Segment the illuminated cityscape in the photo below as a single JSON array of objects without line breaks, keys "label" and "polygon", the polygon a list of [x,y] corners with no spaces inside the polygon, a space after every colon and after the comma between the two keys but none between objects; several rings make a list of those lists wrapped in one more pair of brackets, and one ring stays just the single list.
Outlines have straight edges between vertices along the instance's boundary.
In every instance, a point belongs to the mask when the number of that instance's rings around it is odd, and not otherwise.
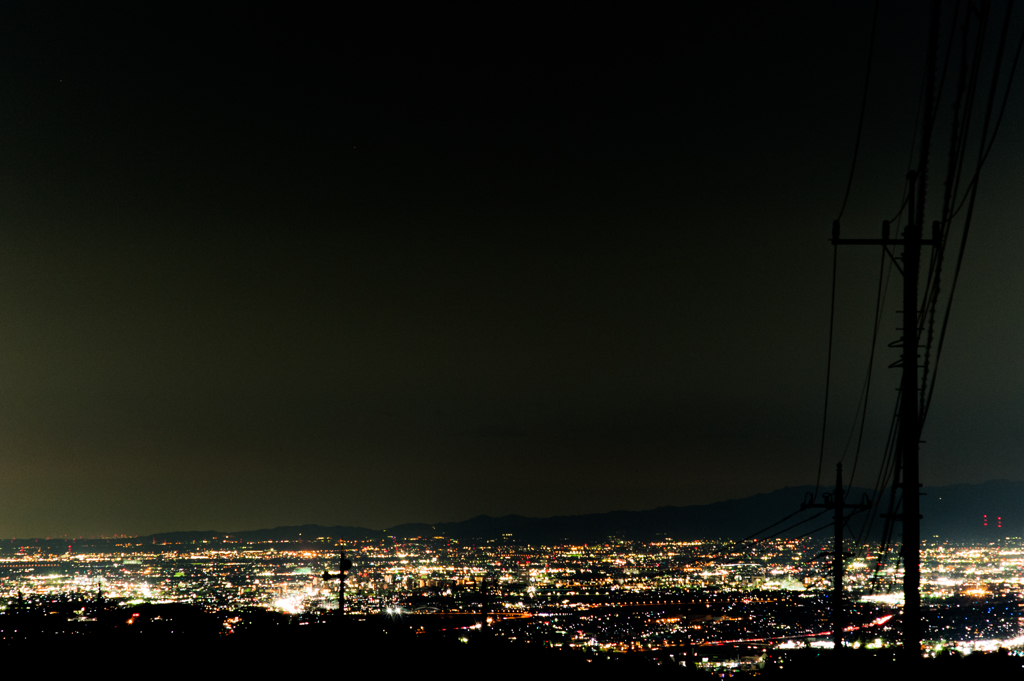
[{"label": "illuminated cityscape", "polygon": [[1021,162],[1024,157],[1024,15],[1018,3],[751,2],[529,10],[480,2],[470,11],[357,3],[302,7],[133,3],[126,9],[62,0],[0,5],[0,141],[0,537],[0,643],[9,675],[105,673],[215,677],[333,676],[648,679],[645,669],[689,679],[757,675],[763,678],[1012,678],[1024,671],[1024,387]]},{"label": "illuminated cityscape", "polygon": [[[830,647],[830,559],[821,540],[634,542],[618,540],[599,545],[524,546],[508,535],[503,541],[463,542],[437,537],[340,542],[326,537],[300,541],[197,540],[153,545],[136,539],[6,542],[0,560],[0,591],[7,613],[35,608],[87,629],[100,608],[138,609],[146,604],[190,604],[220,619],[223,634],[231,634],[241,612],[265,611],[298,623],[330,620],[337,608],[337,582],[323,579],[324,572],[336,572],[342,550],[353,560],[346,586],[346,615],[355,620],[381,615],[406,624],[415,631],[489,631],[508,640],[599,654],[652,653],[683,650],[688,646],[730,645],[750,647],[745,665],[762,666],[767,650]],[[1024,578],[1024,548],[1018,538],[985,545],[932,544],[922,551],[928,651],[1024,650],[1021,607]],[[866,546],[847,562],[847,587],[850,618],[845,642],[853,647],[884,648],[897,644],[902,573],[892,567],[875,574],[879,547]]]}]

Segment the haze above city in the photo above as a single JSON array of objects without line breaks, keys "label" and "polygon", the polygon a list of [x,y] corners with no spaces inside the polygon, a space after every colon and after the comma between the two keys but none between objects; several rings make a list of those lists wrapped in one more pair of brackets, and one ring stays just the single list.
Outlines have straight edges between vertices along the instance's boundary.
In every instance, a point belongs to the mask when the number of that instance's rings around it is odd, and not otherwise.
[{"label": "haze above city", "polygon": [[[688,13],[624,17],[607,11],[544,18],[493,13],[381,15],[188,13],[178,8],[13,5],[0,8],[0,460],[0,537],[131,534],[198,529],[238,530],[309,523],[381,528],[407,522],[458,521],[480,514],[542,516],[708,503],[816,481],[827,350],[832,249],[827,240],[843,197],[854,148],[871,24],[869,4],[725,4]],[[920,462],[925,486],[1023,477],[1023,233],[1024,103],[1016,87],[985,171]],[[843,220],[844,234],[874,237],[900,206],[924,64],[927,5],[882,5],[858,169]],[[872,251],[840,253],[827,472],[847,442],[867,361],[879,258]],[[898,376],[878,369],[857,486],[873,484]],[[894,362],[898,301],[893,282],[880,334],[877,367]]]}]

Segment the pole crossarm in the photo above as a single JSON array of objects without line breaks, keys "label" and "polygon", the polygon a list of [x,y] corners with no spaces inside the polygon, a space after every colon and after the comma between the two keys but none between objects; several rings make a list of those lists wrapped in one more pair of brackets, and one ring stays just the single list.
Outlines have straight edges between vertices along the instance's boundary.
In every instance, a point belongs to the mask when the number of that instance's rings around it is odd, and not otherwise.
[{"label": "pole crossarm", "polygon": [[848,555],[843,550],[843,528],[849,517],[843,513],[848,509],[855,513],[871,508],[865,494],[863,502],[851,504],[846,502],[842,478],[842,463],[837,463],[836,485],[833,493],[823,493],[823,502],[815,502],[811,498],[801,504],[801,510],[812,508],[820,508],[834,511],[834,547],[831,553],[833,557],[833,625],[832,632],[834,645],[837,650],[843,646],[843,634],[845,627],[845,617],[843,599],[844,558]]},{"label": "pole crossarm", "polygon": [[839,221],[835,220],[832,226],[832,235],[829,241],[834,245],[853,245],[910,246],[914,247],[921,246],[942,246],[942,240],[940,228],[937,222],[933,224],[933,233],[931,239],[917,238],[895,238],[890,238],[891,226],[889,220],[883,221],[882,230],[882,237],[878,239],[872,238],[840,238],[840,228]]},{"label": "pole crossarm", "polygon": [[332,580],[339,580],[339,605],[338,609],[340,614],[344,614],[344,597],[346,573],[352,569],[353,565],[352,561],[342,552],[339,562],[339,573],[332,574],[325,570],[321,577],[325,582]]},{"label": "pole crossarm", "polygon": [[[830,241],[835,245],[906,245],[906,239],[847,239],[835,239]],[[934,239],[921,239],[918,243],[921,245],[939,245]]]}]

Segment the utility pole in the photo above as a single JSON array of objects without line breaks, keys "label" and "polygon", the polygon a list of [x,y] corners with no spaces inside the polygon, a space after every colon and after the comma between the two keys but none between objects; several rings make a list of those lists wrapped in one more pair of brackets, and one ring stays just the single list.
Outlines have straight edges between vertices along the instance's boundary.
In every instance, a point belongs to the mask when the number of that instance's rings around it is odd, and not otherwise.
[{"label": "utility pole", "polygon": [[339,582],[338,611],[339,615],[344,615],[345,598],[344,600],[346,574],[353,566],[352,562],[348,559],[343,551],[340,557],[339,564],[339,574],[333,575],[326,570],[321,577],[325,582],[336,578]]},{"label": "utility pole", "polygon": [[844,574],[844,557],[843,544],[844,526],[847,519],[844,514],[847,508],[855,511],[866,510],[869,506],[866,500],[859,504],[846,504],[842,478],[842,463],[837,463],[836,484],[833,494],[824,494],[824,503],[805,502],[801,508],[822,508],[834,510],[833,585],[833,611],[832,634],[835,650],[843,648],[843,636],[846,622],[843,602],[844,598],[843,580]]},{"label": "utility pole", "polygon": [[[903,526],[904,597],[903,630],[904,654],[909,658],[920,657],[921,629],[920,586],[920,549],[919,446],[921,431],[918,407],[918,286],[921,243],[921,226],[911,218],[906,227],[902,260],[904,285],[903,304],[902,370],[899,441],[902,452]],[[916,217],[915,204],[916,174],[912,172],[909,179],[909,214]]]},{"label": "utility pole", "polygon": [[921,247],[925,245],[939,246],[942,240],[937,232],[931,239],[923,239],[921,225],[915,222],[916,174],[912,170],[909,174],[908,209],[909,221],[904,230],[903,238],[890,239],[890,222],[883,222],[882,239],[840,239],[838,220],[833,222],[832,243],[836,245],[880,245],[888,251],[889,246],[902,246],[902,257],[898,266],[903,276],[903,293],[901,359],[892,366],[902,368],[898,450],[902,473],[903,511],[894,518],[903,521],[904,601],[903,624],[903,644],[905,654],[911,659],[919,658],[921,637],[920,578],[920,505],[919,446],[921,427],[918,405],[918,284]]}]

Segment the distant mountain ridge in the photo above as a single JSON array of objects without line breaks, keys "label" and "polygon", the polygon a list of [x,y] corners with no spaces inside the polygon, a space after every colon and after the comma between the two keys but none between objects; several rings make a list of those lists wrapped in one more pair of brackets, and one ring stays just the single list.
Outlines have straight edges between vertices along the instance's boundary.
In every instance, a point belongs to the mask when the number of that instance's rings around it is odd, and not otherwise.
[{"label": "distant mountain ridge", "polygon": [[[334,540],[407,539],[417,537],[445,537],[463,542],[498,540],[530,544],[599,543],[612,538],[649,541],[669,538],[682,541],[705,539],[744,539],[798,510],[803,499],[815,489],[811,486],[796,486],[733,500],[681,507],[668,506],[642,511],[624,511],[541,518],[512,515],[497,517],[482,515],[463,521],[435,523],[406,523],[382,530],[345,526],[300,525],[234,532],[202,531],[160,533],[135,539],[154,544],[214,541],[229,538],[240,541],[296,541],[326,538]],[[959,484],[925,489],[922,501],[922,538],[967,542],[994,541],[1024,534],[1024,482],[999,480],[976,484]],[[779,535],[797,537],[830,523],[831,511]],[[818,511],[808,509],[758,536],[762,538],[815,515]],[[853,488],[848,499],[857,502],[868,490]],[[830,525],[817,532],[813,536],[829,536]],[[849,524],[857,531],[861,526],[860,515]],[[883,521],[876,520],[873,534],[880,530]]]}]

